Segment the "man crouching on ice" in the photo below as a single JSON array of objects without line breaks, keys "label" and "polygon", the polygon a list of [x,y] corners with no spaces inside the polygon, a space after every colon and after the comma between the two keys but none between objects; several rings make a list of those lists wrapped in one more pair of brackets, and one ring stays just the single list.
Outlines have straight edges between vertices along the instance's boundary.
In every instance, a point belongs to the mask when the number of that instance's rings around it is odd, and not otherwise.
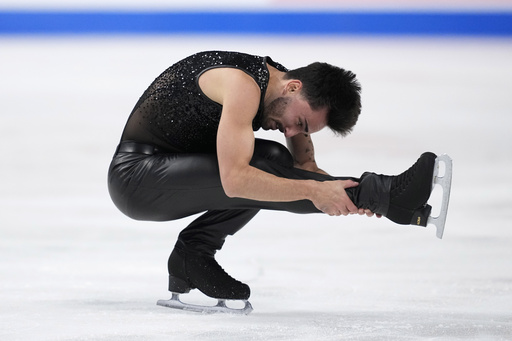
[{"label": "man crouching on ice", "polygon": [[[426,204],[431,192],[436,155],[425,152],[410,169],[397,176],[385,176],[366,172],[359,178],[331,176],[319,169],[315,161],[311,135],[327,126],[341,137],[348,134],[356,123],[361,110],[360,85],[352,72],[324,63],[316,63],[291,71],[270,58],[235,52],[210,51],[195,54],[175,63],[155,79],[136,104],[127,122],[109,170],[109,189],[113,202],[126,215],[137,220],[168,221],[205,212],[182,231],[168,261],[169,290],[175,294],[170,306],[184,308],[177,295],[196,288],[208,296],[222,300],[247,300],[250,295],[249,287],[229,276],[214,259],[215,252],[221,249],[226,237],[237,232],[262,209],[287,211],[294,213],[323,213],[333,216],[353,214],[384,216],[399,224],[425,224],[431,208]],[[260,129],[279,130],[286,138],[288,148],[276,142],[255,138],[254,131]]]}]

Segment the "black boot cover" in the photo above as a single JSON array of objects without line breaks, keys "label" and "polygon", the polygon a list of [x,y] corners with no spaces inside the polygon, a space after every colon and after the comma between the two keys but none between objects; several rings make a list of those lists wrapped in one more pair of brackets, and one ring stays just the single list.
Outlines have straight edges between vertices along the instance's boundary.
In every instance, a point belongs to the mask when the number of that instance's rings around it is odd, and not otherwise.
[{"label": "black boot cover", "polygon": [[196,250],[188,250],[185,244],[178,240],[176,245],[169,258],[168,264],[169,276],[169,291],[176,293],[187,293],[192,289],[197,288],[206,295],[210,297],[219,299],[242,300],[248,299],[250,295],[250,290],[249,286],[229,276],[216,261],[212,255],[195,251]]}]

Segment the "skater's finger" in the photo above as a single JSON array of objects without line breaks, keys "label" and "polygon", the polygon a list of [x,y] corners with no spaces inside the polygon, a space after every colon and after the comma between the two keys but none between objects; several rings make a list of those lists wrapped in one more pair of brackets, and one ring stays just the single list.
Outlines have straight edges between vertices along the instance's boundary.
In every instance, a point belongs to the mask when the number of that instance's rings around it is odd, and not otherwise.
[{"label": "skater's finger", "polygon": [[342,212],[345,214],[343,215],[353,214],[357,214],[359,210],[358,209],[352,202],[351,200],[347,198],[348,200],[346,201],[348,201],[346,205],[346,212]]},{"label": "skater's finger", "polygon": [[366,212],[365,212],[368,217],[372,217],[374,216],[378,218],[380,218],[383,216],[380,214],[376,214],[370,211],[371,210],[366,210]]},{"label": "skater's finger", "polygon": [[341,180],[343,184],[343,186],[345,189],[355,187],[359,185],[359,183],[352,180]]},{"label": "skater's finger", "polygon": [[370,210],[368,209],[366,209],[360,208],[358,212],[359,215],[367,215],[365,216],[370,217],[377,216],[375,217],[380,218],[383,216],[380,214],[376,214]]}]

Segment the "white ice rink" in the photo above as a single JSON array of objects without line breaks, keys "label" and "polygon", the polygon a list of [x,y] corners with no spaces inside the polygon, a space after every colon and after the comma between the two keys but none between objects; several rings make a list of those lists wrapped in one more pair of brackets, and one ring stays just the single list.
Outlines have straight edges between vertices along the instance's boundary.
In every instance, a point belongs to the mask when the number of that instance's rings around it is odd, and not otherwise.
[{"label": "white ice rink", "polygon": [[[313,37],[164,37],[58,38],[0,38],[0,149],[2,157],[0,203],[0,340],[14,340],[356,340],[512,340],[512,40],[323,38]],[[409,167],[424,150],[450,154],[454,161],[452,196],[444,239],[436,239],[434,227],[397,226],[384,219],[261,212],[248,226],[229,240],[217,257],[221,265],[233,276],[251,285],[254,311],[250,316],[204,315],[171,310],[156,305],[157,299],[168,298],[166,261],[179,232],[192,218],[166,223],[137,222],[124,217],[111,202],[106,189],[106,171],[130,110],[149,83],[170,64],[192,53],[209,49],[226,49],[268,55],[292,69],[320,59],[355,71],[363,85],[363,113],[352,135],[340,140],[327,131],[314,135],[318,164],[331,174],[359,176],[365,170],[396,174]],[[205,303],[203,296],[193,293],[188,300]],[[278,134],[258,134],[283,141]]]}]

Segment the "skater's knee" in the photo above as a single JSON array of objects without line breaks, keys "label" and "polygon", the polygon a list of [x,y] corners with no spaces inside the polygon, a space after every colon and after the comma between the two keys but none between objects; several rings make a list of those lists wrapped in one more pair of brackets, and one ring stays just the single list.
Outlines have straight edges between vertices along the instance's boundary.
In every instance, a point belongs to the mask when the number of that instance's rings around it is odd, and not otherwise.
[{"label": "skater's knee", "polygon": [[259,158],[261,158],[268,161],[272,161],[286,167],[293,167],[293,158],[291,154],[287,148],[283,145],[274,141],[265,140],[261,139],[256,139],[254,153],[252,161],[257,163]]}]

